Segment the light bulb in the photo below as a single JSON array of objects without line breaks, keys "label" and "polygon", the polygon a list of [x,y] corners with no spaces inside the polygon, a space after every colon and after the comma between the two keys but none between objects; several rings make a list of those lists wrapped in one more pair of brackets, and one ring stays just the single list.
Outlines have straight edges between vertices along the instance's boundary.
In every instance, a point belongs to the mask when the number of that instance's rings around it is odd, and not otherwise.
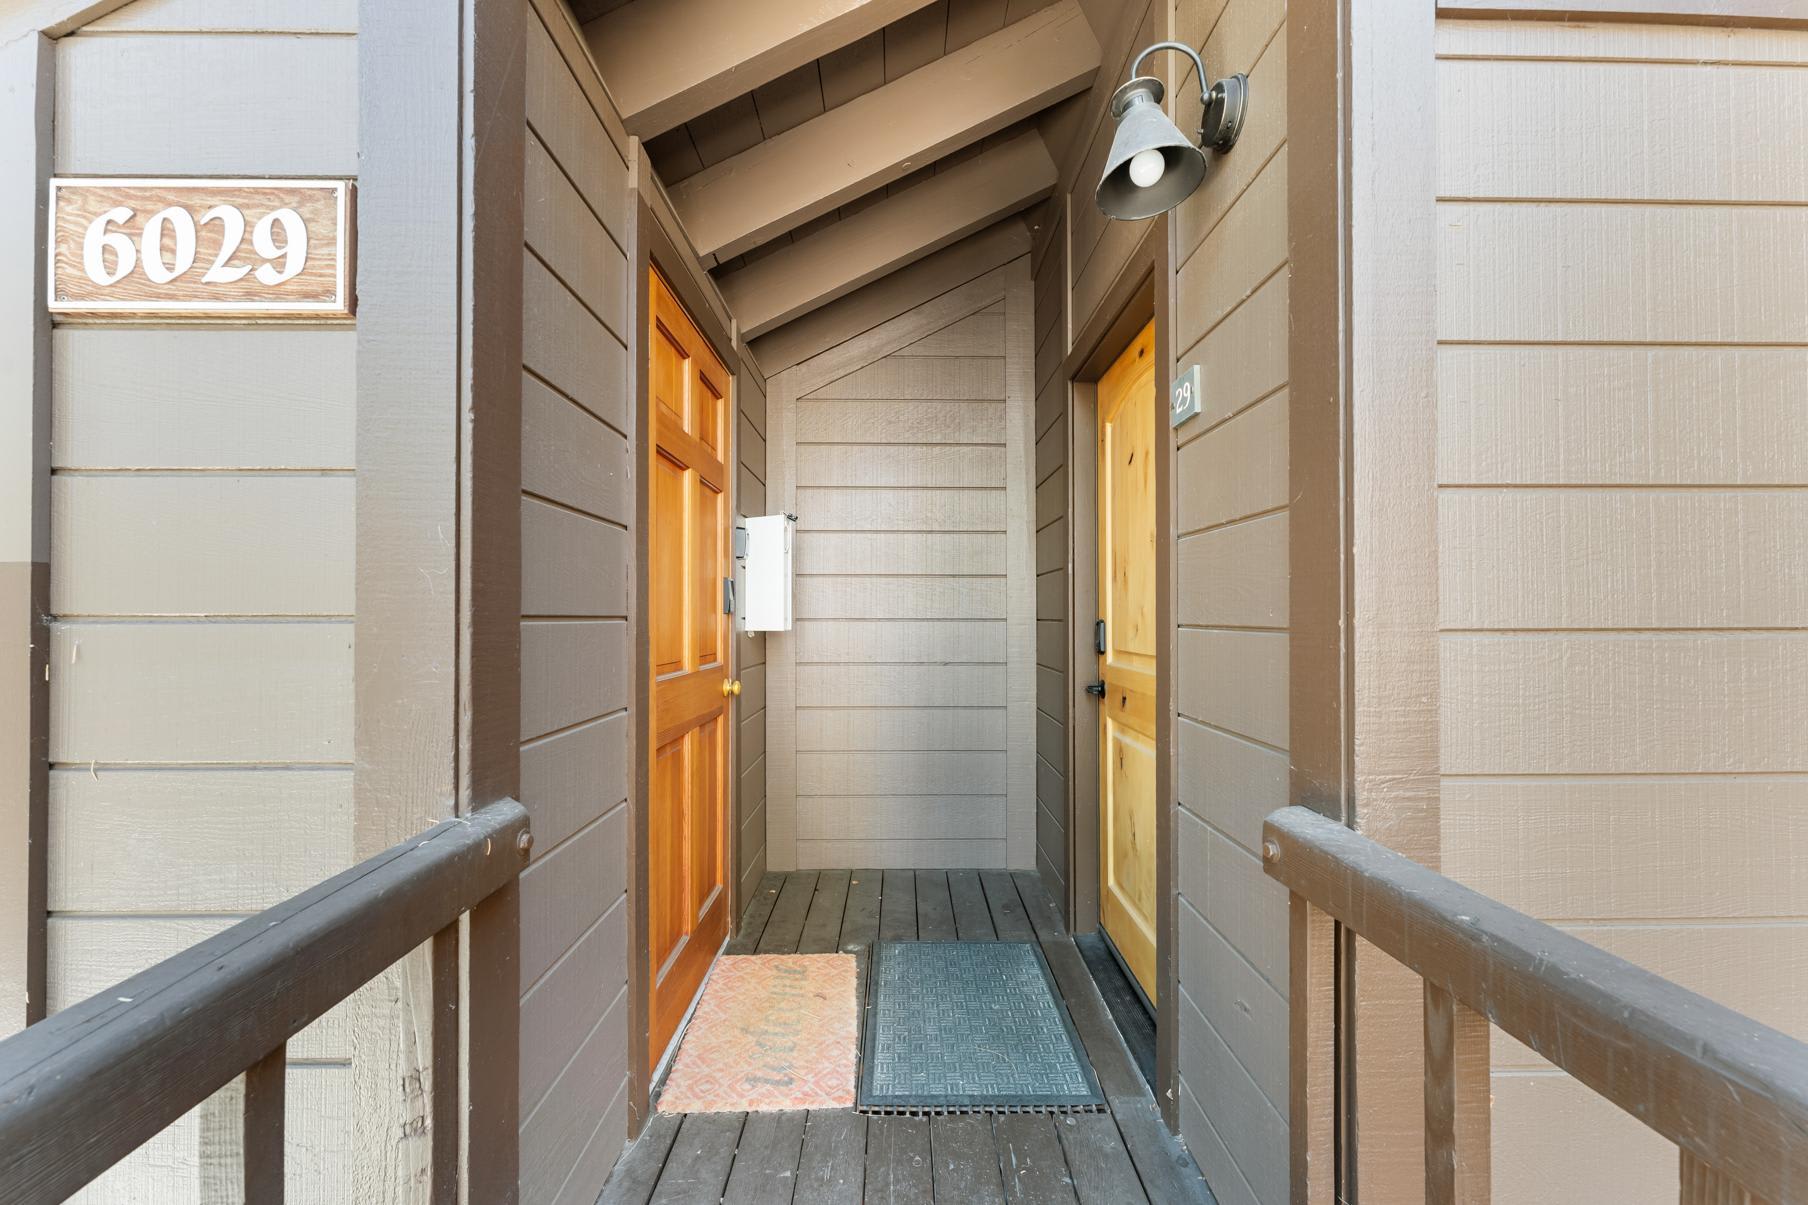
[{"label": "light bulb", "polygon": [[1138,187],[1143,188],[1151,187],[1161,179],[1165,171],[1165,157],[1160,149],[1150,148],[1138,152],[1131,158],[1128,170],[1131,181]]}]

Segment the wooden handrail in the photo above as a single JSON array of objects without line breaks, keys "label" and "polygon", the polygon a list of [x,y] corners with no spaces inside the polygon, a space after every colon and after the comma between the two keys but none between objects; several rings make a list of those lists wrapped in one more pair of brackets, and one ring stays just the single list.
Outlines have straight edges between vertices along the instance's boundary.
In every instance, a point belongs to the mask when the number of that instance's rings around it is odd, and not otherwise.
[{"label": "wooden handrail", "polygon": [[531,846],[526,810],[511,799],[437,825],[0,1043],[0,1202],[61,1201],[244,1072],[245,1176],[259,1202],[281,1199],[284,1051],[287,1040],[411,951],[448,930],[460,917],[520,875]]},{"label": "wooden handrail", "polygon": [[[1311,810],[1292,806],[1270,814],[1264,826],[1263,858],[1267,872],[1294,893],[1294,942],[1310,940],[1311,926],[1298,921],[1302,901],[1402,963],[1426,981],[1428,1003],[1440,992],[1513,1036],[1682,1149],[1681,1201],[1808,1201],[1808,1045],[1448,879]],[[1427,1200],[1471,1199],[1454,1188],[1448,1159],[1440,1167],[1427,1157]],[[1293,1055],[1294,1084],[1326,1082],[1305,1061],[1329,1042],[1303,1042],[1296,1028]],[[1427,1059],[1427,1104],[1452,1100],[1452,1086],[1428,1077],[1452,1075],[1450,1058]],[[1428,1010],[1428,1056],[1436,1029],[1448,1033],[1447,1008],[1435,1026]],[[1435,1130],[1450,1123],[1428,1110],[1428,1151]],[[1295,1150],[1295,1200],[1305,1159]],[[1308,962],[1296,947],[1294,966]]]}]

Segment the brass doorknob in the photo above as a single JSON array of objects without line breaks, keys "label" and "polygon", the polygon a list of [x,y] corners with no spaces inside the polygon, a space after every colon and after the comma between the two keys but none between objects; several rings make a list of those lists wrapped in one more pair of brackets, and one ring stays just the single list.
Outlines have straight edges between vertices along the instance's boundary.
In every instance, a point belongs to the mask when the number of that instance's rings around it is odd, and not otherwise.
[{"label": "brass doorknob", "polygon": [[740,696],[742,689],[742,683],[737,679],[724,679],[721,686],[723,697],[735,696]]}]

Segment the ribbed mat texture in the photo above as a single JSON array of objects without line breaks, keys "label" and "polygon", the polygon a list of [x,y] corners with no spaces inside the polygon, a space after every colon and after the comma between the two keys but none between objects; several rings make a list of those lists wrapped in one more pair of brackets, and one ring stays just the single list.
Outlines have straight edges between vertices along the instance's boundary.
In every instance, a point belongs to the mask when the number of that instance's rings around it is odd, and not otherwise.
[{"label": "ribbed mat texture", "polygon": [[858,1109],[871,1113],[1002,1112],[1029,1110],[1092,1110],[1104,1105],[1097,1083],[1039,947],[1034,942],[886,942],[875,945]]}]

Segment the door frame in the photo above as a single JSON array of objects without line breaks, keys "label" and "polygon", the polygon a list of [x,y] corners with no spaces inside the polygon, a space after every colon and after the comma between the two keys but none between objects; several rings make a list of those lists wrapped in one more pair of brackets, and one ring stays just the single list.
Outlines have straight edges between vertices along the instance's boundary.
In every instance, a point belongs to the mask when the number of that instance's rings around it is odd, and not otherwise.
[{"label": "door frame", "polygon": [[1146,324],[1154,323],[1156,355],[1156,615],[1158,655],[1156,682],[1157,1054],[1156,1098],[1167,1126],[1177,1132],[1177,901],[1175,693],[1177,643],[1175,629],[1175,443],[1171,429],[1161,425],[1172,378],[1173,274],[1169,217],[1165,215],[1150,221],[1137,245],[1092,314],[1074,316],[1078,324],[1061,372],[1069,384],[1068,465],[1070,544],[1067,729],[1069,918],[1071,931],[1079,935],[1099,930],[1098,828],[1099,824],[1098,702],[1085,692],[1093,661],[1093,624],[1097,609],[1096,419],[1098,381]]},{"label": "door frame", "polygon": [[[650,312],[649,272],[656,268],[729,373],[731,386],[726,428],[730,433],[727,463],[729,515],[739,514],[738,427],[743,368],[735,338],[697,276],[697,263],[663,193],[643,191],[638,181],[651,177],[637,173],[627,255],[633,319],[627,350],[632,408],[631,468],[634,495],[628,635],[633,687],[631,707],[632,775],[627,810],[631,863],[628,869],[628,1137],[636,1137],[650,1116],[650,1094],[656,1065],[649,1049],[652,974],[649,934],[649,827],[646,801],[650,792],[651,668],[643,651],[648,647],[650,500],[646,466],[652,436],[647,424],[650,384],[647,337]],[[731,707],[724,755],[730,772],[725,795],[723,850],[730,940],[739,928],[738,837],[738,713]],[[739,676],[739,636],[731,619],[727,655],[729,677]]]}]

